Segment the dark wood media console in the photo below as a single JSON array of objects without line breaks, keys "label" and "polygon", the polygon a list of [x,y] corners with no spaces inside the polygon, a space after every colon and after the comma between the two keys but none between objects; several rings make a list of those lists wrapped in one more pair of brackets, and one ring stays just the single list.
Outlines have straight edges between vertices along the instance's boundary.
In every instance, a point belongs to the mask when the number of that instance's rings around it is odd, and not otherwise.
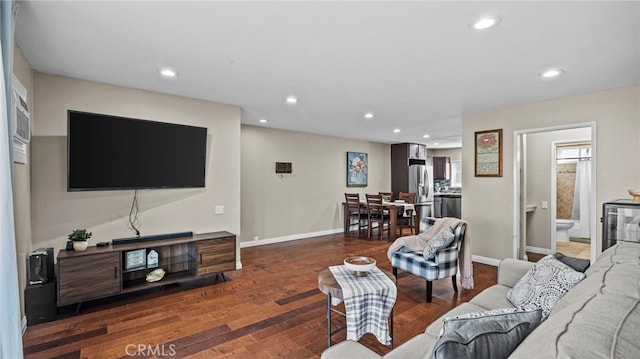
[{"label": "dark wood media console", "polygon": [[[235,270],[236,260],[236,235],[223,231],[195,235],[187,237],[166,239],[136,243],[130,243],[100,247],[91,246],[85,251],[80,252],[60,250],[57,258],[58,306],[78,304],[86,301],[170,284],[208,275],[217,274]],[[139,249],[155,250],[158,254],[158,268],[162,268],[166,273],[162,280],[150,283],[146,281],[146,275],[157,268],[125,268],[124,253]]]}]

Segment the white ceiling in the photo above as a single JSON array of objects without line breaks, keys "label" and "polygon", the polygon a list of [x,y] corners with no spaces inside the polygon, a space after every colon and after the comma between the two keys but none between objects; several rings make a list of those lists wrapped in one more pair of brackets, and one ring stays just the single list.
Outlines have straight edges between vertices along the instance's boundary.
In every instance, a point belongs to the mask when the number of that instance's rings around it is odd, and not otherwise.
[{"label": "white ceiling", "polygon": [[[391,1],[319,2],[125,1],[21,1],[16,28],[16,42],[33,68],[41,72],[237,105],[244,109],[241,123],[386,143],[410,142],[425,143],[431,148],[460,147],[462,115],[640,83],[640,2],[447,2]],[[471,30],[470,23],[485,14],[500,15],[501,21],[497,27],[482,31]],[[567,73],[553,80],[543,80],[537,75],[548,67],[562,67]],[[157,69],[168,66],[179,72],[177,79],[161,78]],[[301,99],[297,105],[287,105],[284,100],[290,94]],[[364,112],[375,112],[375,119],[363,119]]]}]

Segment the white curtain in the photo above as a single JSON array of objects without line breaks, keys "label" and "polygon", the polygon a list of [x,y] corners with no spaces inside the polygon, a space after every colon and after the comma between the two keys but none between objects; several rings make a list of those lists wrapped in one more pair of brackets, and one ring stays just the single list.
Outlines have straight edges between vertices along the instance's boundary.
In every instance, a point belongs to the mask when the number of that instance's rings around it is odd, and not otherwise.
[{"label": "white curtain", "polygon": [[590,223],[591,213],[590,208],[592,188],[591,179],[591,161],[587,160],[581,160],[577,162],[576,173],[576,178],[574,190],[574,201],[572,211],[572,219],[579,220],[580,226],[580,231],[579,236],[583,238],[590,238]]},{"label": "white curtain", "polygon": [[20,288],[18,281],[13,205],[12,176],[12,141],[9,121],[12,112],[10,107],[13,48],[13,27],[16,9],[15,2],[3,0],[0,3],[0,48],[2,55],[0,59],[0,79],[3,84],[0,88],[0,244],[0,286],[3,292],[0,296],[0,322],[2,326],[0,333],[0,358],[23,358],[19,292]]}]

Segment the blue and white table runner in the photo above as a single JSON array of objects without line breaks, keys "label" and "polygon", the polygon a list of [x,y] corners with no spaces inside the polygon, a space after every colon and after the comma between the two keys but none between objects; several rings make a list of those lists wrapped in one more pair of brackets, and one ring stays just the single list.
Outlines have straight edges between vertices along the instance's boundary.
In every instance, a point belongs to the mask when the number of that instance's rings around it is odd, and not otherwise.
[{"label": "blue and white table runner", "polygon": [[[359,277],[343,265],[328,267],[341,288],[345,305],[347,336],[347,340],[358,340],[366,333],[373,333],[381,344],[388,345],[392,342],[389,333],[389,324],[388,320],[397,297],[397,287],[391,279],[376,266],[365,277]],[[331,300],[333,305],[337,305],[340,301],[335,302]]]}]

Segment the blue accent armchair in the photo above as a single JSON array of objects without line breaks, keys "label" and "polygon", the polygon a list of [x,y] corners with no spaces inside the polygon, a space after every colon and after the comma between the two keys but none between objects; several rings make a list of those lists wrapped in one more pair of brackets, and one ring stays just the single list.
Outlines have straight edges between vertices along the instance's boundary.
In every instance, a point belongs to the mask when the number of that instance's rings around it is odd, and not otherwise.
[{"label": "blue accent armchair", "polygon": [[417,276],[426,280],[426,302],[432,302],[432,281],[448,277],[451,277],[454,291],[458,292],[456,276],[458,272],[458,256],[466,228],[466,223],[459,223],[453,231],[454,235],[454,240],[448,247],[438,250],[432,260],[426,260],[421,252],[415,252],[403,247],[397,251],[391,254],[391,265],[397,283],[398,269],[402,270]]}]

